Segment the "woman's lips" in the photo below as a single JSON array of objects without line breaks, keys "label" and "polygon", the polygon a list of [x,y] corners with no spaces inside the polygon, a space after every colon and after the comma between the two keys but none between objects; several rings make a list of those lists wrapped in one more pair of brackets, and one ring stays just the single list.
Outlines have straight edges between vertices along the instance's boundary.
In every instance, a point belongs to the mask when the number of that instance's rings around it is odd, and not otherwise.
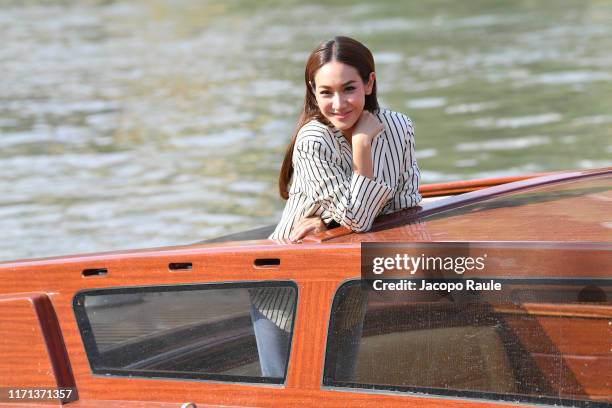
[{"label": "woman's lips", "polygon": [[336,113],[332,115],[336,116],[335,117],[341,120],[345,119],[350,115],[352,111],[348,111],[350,112],[346,112],[341,114]]}]

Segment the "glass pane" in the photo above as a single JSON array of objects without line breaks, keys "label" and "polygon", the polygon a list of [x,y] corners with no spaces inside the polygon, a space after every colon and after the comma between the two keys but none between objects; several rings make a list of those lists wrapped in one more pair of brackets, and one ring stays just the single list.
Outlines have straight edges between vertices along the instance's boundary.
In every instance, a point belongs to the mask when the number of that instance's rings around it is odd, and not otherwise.
[{"label": "glass pane", "polygon": [[542,204],[554,209],[564,215],[569,216],[575,214],[575,208],[564,207],[567,202],[580,202],[587,206],[596,207],[598,203],[609,201],[612,197],[612,176],[602,176],[596,178],[572,180],[570,181],[540,186],[524,191],[506,194],[501,197],[497,197],[426,217],[423,219],[430,220],[466,214],[480,213],[497,209],[519,207],[524,208],[528,205],[536,206]]},{"label": "glass pane", "polygon": [[504,195],[425,217],[421,220],[424,224],[423,228],[434,240],[545,240],[568,241],[609,241],[612,236],[611,224],[612,176],[603,176],[595,178],[575,180],[536,187],[528,190]]},{"label": "glass pane", "polygon": [[[289,353],[296,298],[296,289],[293,283],[253,283],[248,285],[222,284],[107,289],[81,292],[74,299],[75,310],[92,369],[96,373],[153,377],[206,378],[221,380],[280,383],[284,381]],[[273,300],[274,304],[266,303],[265,299]]]},{"label": "glass pane", "polygon": [[[407,294],[403,292],[371,291],[357,282],[346,283],[339,290],[334,300],[325,366],[324,384],[341,387],[389,389],[493,399],[525,400],[564,404],[570,401],[612,401],[609,385],[612,381],[612,358],[611,351],[612,285],[609,280],[498,280],[502,285],[503,291],[476,291],[459,295],[431,290]],[[419,286],[422,280],[414,280]]]}]

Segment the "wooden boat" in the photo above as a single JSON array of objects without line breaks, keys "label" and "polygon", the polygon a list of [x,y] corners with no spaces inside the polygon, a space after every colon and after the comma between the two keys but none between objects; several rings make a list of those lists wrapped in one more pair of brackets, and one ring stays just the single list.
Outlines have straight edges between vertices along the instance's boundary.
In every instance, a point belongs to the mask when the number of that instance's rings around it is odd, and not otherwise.
[{"label": "wooden boat", "polygon": [[[0,406],[138,407],[295,406],[345,407],[378,406],[456,407],[557,405],[580,406],[609,406],[612,402],[612,257],[612,168],[423,186],[425,197],[448,196],[377,220],[371,232],[357,234],[341,227],[305,239],[300,245],[267,241],[268,228],[191,245],[6,262],[0,264]],[[434,255],[487,256],[486,269],[463,271],[421,271],[406,278],[416,284],[481,284],[480,288],[451,291],[441,288],[417,292],[357,290],[362,274],[362,248],[385,255],[404,251],[417,257]],[[285,365],[280,375],[262,375],[253,326],[251,290],[284,290],[293,308],[285,317],[287,344]],[[383,277],[389,282],[400,282],[406,276],[393,269]],[[35,390],[65,390],[63,394],[36,396]],[[502,290],[484,289],[482,284],[502,284]],[[372,248],[371,242],[384,243],[382,249]]]}]

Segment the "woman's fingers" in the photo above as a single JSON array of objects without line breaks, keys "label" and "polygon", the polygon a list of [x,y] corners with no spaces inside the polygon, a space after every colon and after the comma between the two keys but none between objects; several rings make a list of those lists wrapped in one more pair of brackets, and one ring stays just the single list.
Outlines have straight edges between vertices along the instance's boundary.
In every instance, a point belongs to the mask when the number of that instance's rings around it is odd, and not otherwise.
[{"label": "woman's fingers", "polygon": [[290,236],[291,241],[296,242],[300,240],[311,233],[317,233],[327,230],[326,226],[320,218],[315,216],[316,217],[310,217],[302,218],[294,228]]},{"label": "woman's fingers", "polygon": [[311,231],[316,227],[312,222],[312,220],[308,218],[303,218],[294,229],[290,237],[293,242],[300,240],[304,237]]},{"label": "woman's fingers", "polygon": [[362,134],[367,136],[370,142],[378,136],[384,131],[384,126],[380,120],[373,114],[368,111],[364,110],[361,115],[361,116],[354,129],[353,136],[357,135]]}]

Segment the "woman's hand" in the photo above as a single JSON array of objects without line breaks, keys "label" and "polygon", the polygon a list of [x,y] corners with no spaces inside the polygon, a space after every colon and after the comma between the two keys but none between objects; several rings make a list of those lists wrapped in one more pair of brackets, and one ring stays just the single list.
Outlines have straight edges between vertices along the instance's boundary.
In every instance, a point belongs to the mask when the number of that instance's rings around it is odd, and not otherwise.
[{"label": "woman's hand", "polygon": [[373,140],[381,134],[385,130],[384,126],[376,116],[365,109],[361,115],[353,131],[351,143],[354,147],[356,143],[362,146],[371,146]]},{"label": "woman's hand", "polygon": [[311,217],[305,217],[301,219],[293,229],[290,236],[290,240],[295,243],[299,241],[306,236],[310,234],[314,234],[322,232],[327,230],[326,224],[317,216],[313,216]]},{"label": "woman's hand", "polygon": [[373,171],[372,152],[371,152],[373,140],[381,134],[384,130],[384,125],[379,121],[377,117],[368,111],[364,110],[353,131],[351,143],[353,152],[353,171],[367,178],[374,179]]}]

